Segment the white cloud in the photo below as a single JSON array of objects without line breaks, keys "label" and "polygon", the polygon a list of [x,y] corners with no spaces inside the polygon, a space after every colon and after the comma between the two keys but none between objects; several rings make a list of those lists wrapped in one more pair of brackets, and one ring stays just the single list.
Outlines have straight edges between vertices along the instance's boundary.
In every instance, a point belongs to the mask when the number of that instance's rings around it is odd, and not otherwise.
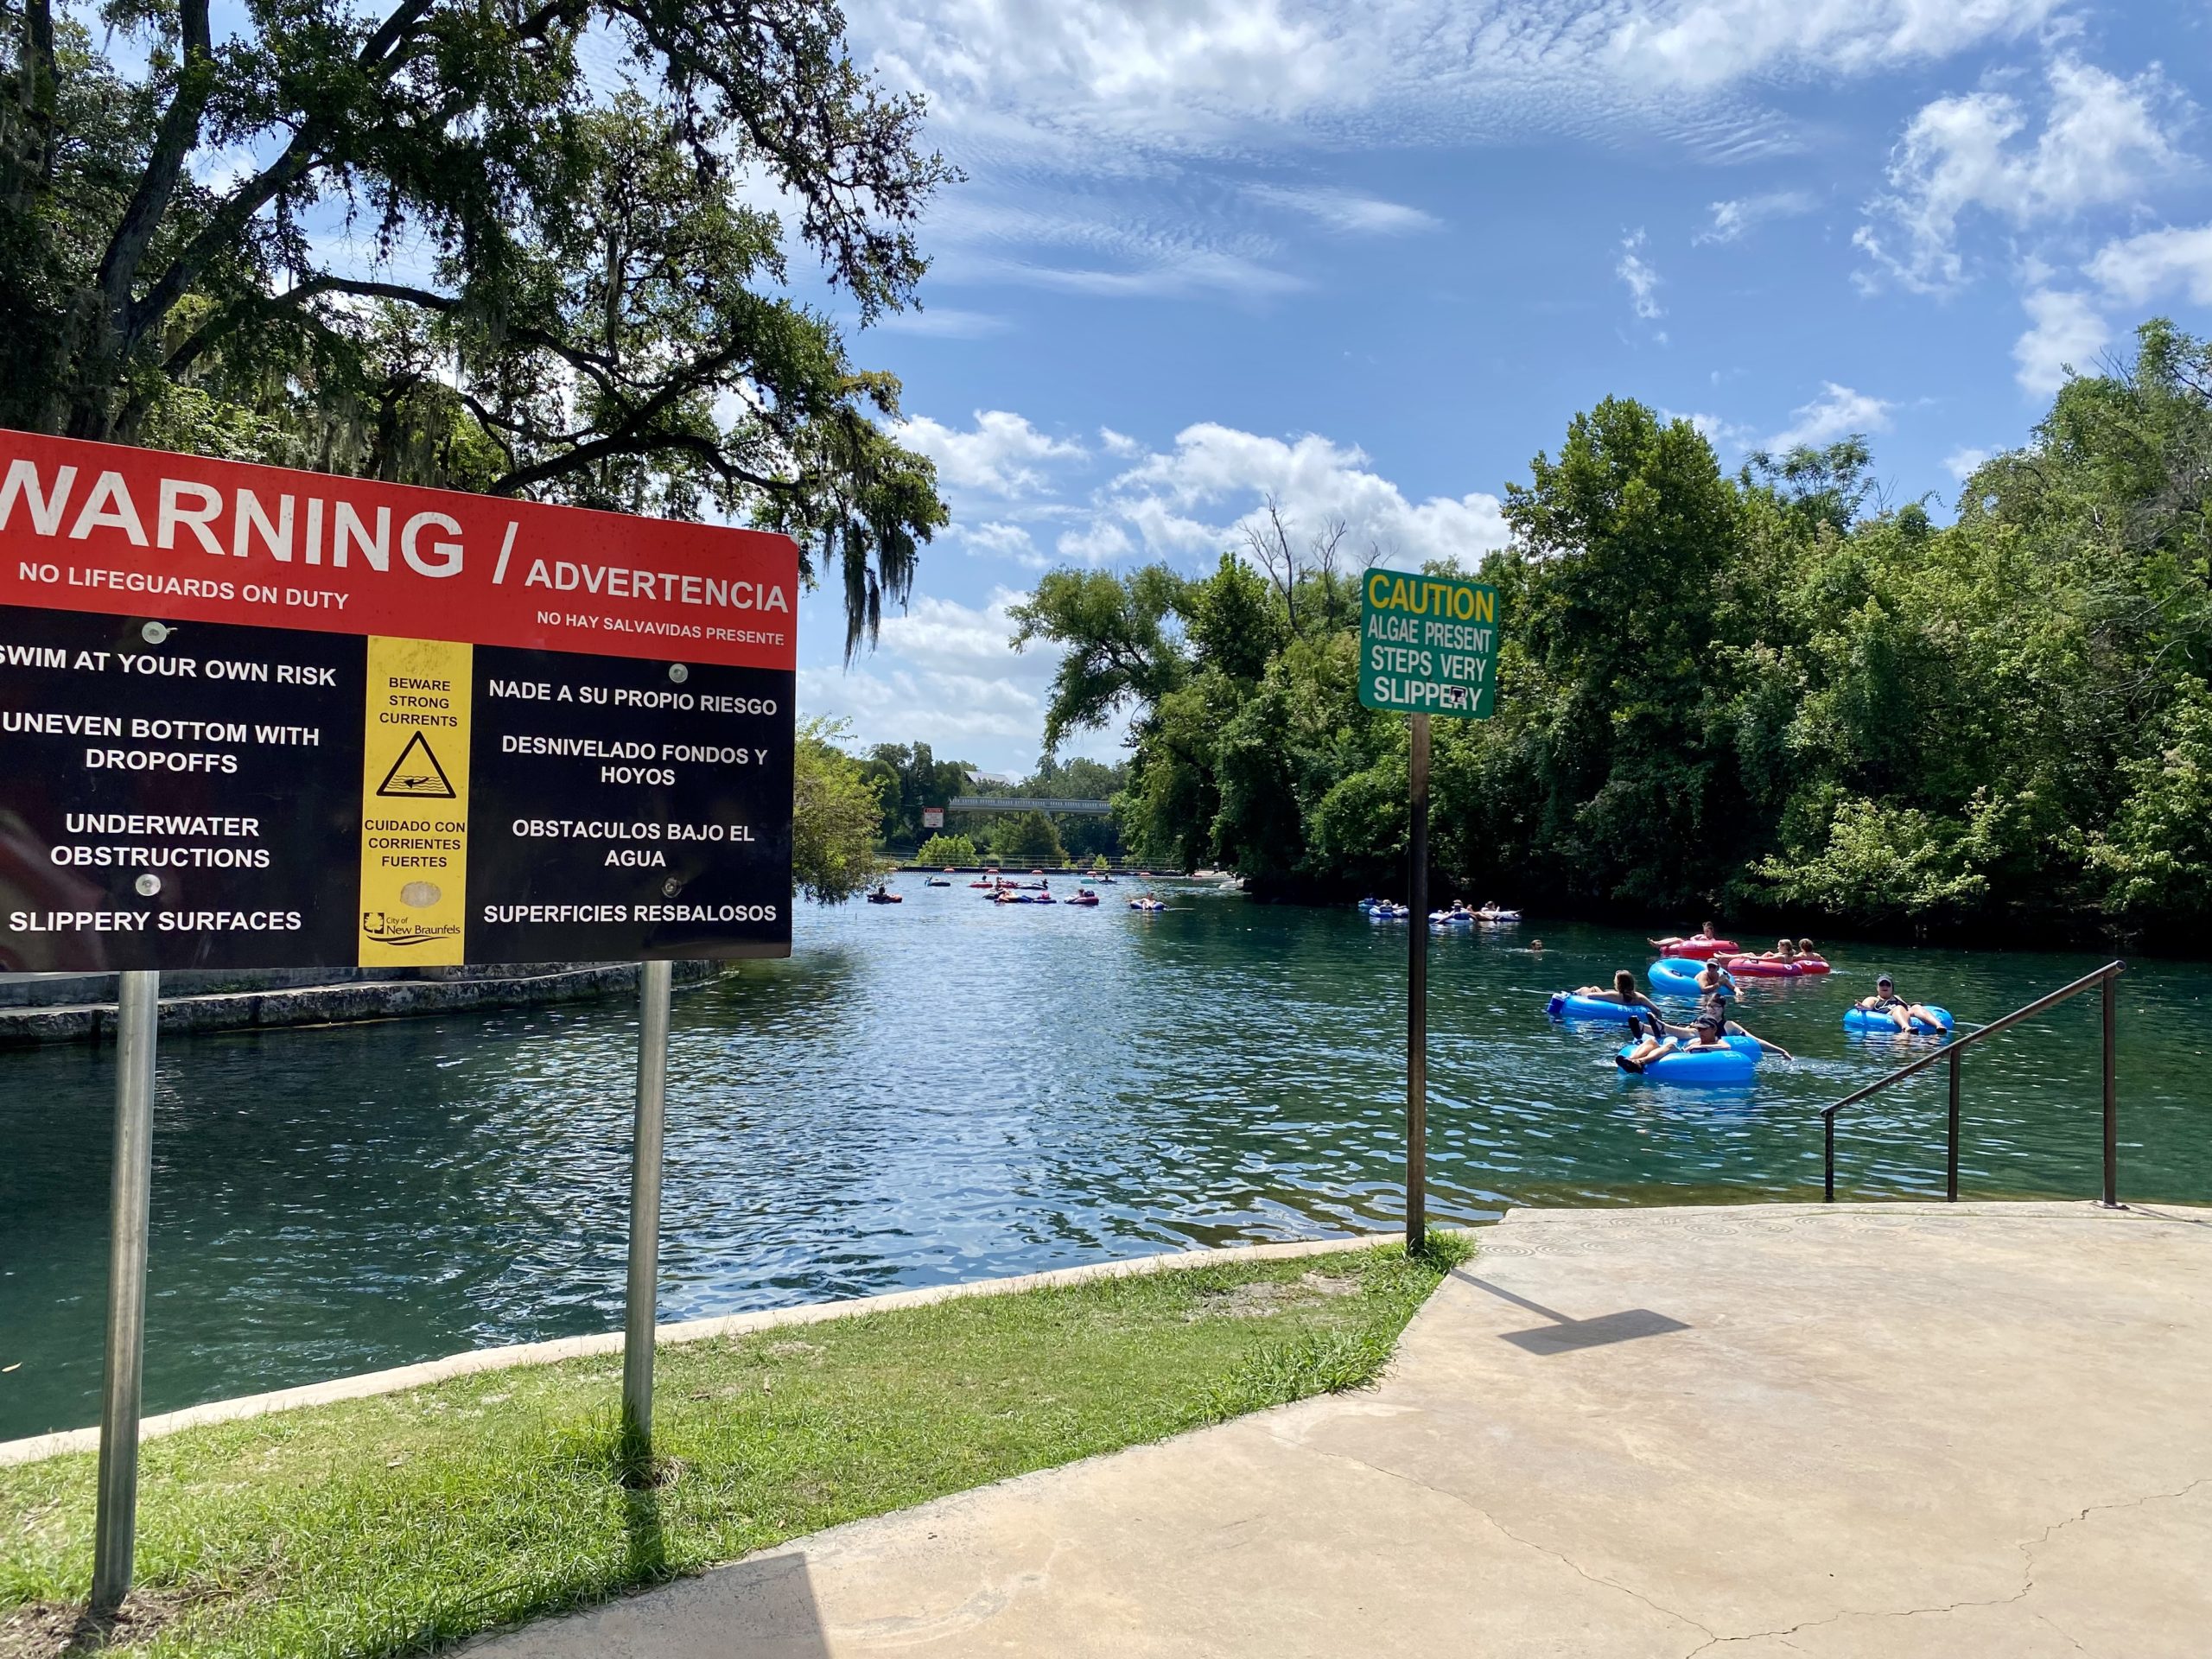
[{"label": "white cloud", "polygon": [[1646,243],[1645,232],[1640,228],[1624,237],[1620,245],[1620,256],[1614,274],[1629,288],[1633,311],[1639,319],[1651,321],[1665,315],[1655,296],[1662,281],[1655,269],[1641,256]]},{"label": "white cloud", "polygon": [[1250,187],[1249,194],[1263,202],[1308,214],[1332,229],[1350,234],[1380,235],[1402,234],[1439,228],[1442,221],[1423,209],[1337,188],[1299,188],[1262,184]]},{"label": "white cloud", "polygon": [[1727,244],[1739,239],[1758,223],[1771,219],[1800,215],[1813,211],[1815,199],[1805,192],[1789,190],[1713,202],[1710,206],[1712,224],[1692,238],[1694,245]]},{"label": "white cloud", "polygon": [[849,718],[861,743],[927,741],[943,757],[1026,772],[1033,764],[1040,740],[1045,700],[1055,664],[1036,653],[1016,653],[1010,644],[1014,626],[1007,609],[1026,595],[1001,588],[980,609],[939,598],[918,597],[905,614],[886,618],[878,647],[848,670],[802,668],[798,676],[798,702],[804,716],[830,715]]},{"label": "white cloud", "polygon": [[1824,383],[1821,396],[1794,410],[1795,423],[1765,440],[1764,448],[1779,455],[1800,446],[1821,447],[1853,435],[1887,430],[1894,403],[1861,393],[1832,381]]},{"label": "white cloud", "polygon": [[1046,562],[1036,548],[1029,530],[1020,524],[1003,521],[991,521],[972,525],[956,523],[954,528],[961,537],[977,553],[1011,559],[1018,563],[1033,568],[1042,568]]},{"label": "white cloud", "polygon": [[941,480],[949,486],[1007,498],[1038,493],[1048,486],[1050,463],[1083,460],[1087,454],[1081,445],[1040,432],[1021,415],[1002,410],[977,410],[973,430],[962,432],[925,416],[912,417],[892,429],[898,440],[936,462]]},{"label": "white cloud", "polygon": [[981,338],[1003,332],[1011,326],[1007,319],[995,314],[946,307],[929,306],[922,308],[885,314],[874,326],[886,331],[921,336],[958,339]]},{"label": "white cloud", "polygon": [[927,90],[942,119],[1007,150],[1107,133],[1187,149],[1222,149],[1266,126],[1359,135],[1473,123],[1497,130],[1596,127],[1628,118],[1665,127],[1684,117],[1681,93],[1706,94],[1780,73],[1856,76],[2021,37],[2050,18],[2064,0],[850,0],[855,32],[894,81]]},{"label": "white cloud", "polygon": [[2015,342],[2016,378],[2025,391],[2044,397],[2063,386],[2070,371],[2094,371],[2096,358],[2112,340],[2112,328],[2083,293],[2044,289],[2030,292],[2022,301],[2033,326]]},{"label": "white cloud", "polygon": [[1076,156],[1060,175],[1022,159],[1013,181],[983,181],[941,195],[931,207],[925,232],[933,257],[931,281],[933,288],[982,283],[1045,287],[1110,299],[1222,295],[1244,299],[1264,298],[1301,289],[1306,279],[1281,264],[1281,243],[1255,225],[1242,189],[1222,185],[1166,190],[1154,177],[1122,177],[1109,157]]},{"label": "white cloud", "polygon": [[1343,42],[1326,12],[1275,0],[1185,0],[1185,3],[1119,3],[1117,0],[942,0],[936,3],[855,5],[861,33],[945,108],[1021,105],[1123,126],[1177,127],[1230,113],[1287,116],[1326,96],[1340,85]]},{"label": "white cloud", "polygon": [[1996,451],[1975,447],[1962,447],[1946,457],[1943,464],[1957,480],[1963,482],[1991,458]]},{"label": "white cloud", "polygon": [[1100,565],[1130,552],[1134,545],[1128,534],[1121,525],[1110,520],[1099,520],[1084,527],[1065,531],[1057,539],[1056,549],[1064,557]]},{"label": "white cloud", "polygon": [[2155,67],[2126,81],[2071,57],[2059,57],[2047,67],[2048,107],[2042,131],[2032,144],[2016,143],[2030,125],[2021,102],[2009,92],[1990,90],[1936,99],[1911,119],[1887,169],[1890,191],[1873,201],[1853,240],[1880,270],[1916,291],[1941,291],[1964,282],[1968,264],[1960,245],[1961,221],[1977,210],[2018,227],[2069,219],[2090,208],[2132,200],[2150,183],[2186,165],[2168,128],[2179,100]]},{"label": "white cloud", "polygon": [[2063,0],[846,0],[856,52],[892,86],[928,95],[931,140],[968,169],[971,183],[934,201],[925,228],[937,291],[963,283],[1041,285],[1097,297],[1266,300],[1304,286],[1297,272],[1251,224],[1294,211],[1352,236],[1409,233],[1433,223],[1421,208],[1347,190],[1250,185],[1254,169],[1385,148],[1548,141],[1667,146],[1703,161],[1732,162],[1805,148],[1791,112],[1770,102],[1778,85],[1868,75],[2018,38],[2048,20]]},{"label": "white cloud", "polygon": [[2212,224],[2194,229],[2162,229],[2107,244],[2089,264],[2089,273],[2108,294],[2130,304],[2139,306],[2161,294],[2180,290],[2194,303],[2212,306]]},{"label": "white cloud", "polygon": [[1015,261],[1001,265],[999,274],[1007,279],[1102,298],[1133,298],[1181,296],[1213,292],[1249,298],[1262,298],[1296,291],[1308,286],[1304,278],[1236,253],[1199,249],[1162,257],[1139,270],[1068,266]]},{"label": "white cloud", "polygon": [[1101,446],[1108,454],[1118,457],[1132,456],[1142,452],[1142,446],[1138,440],[1103,424],[1098,429]]},{"label": "white cloud", "polygon": [[1694,411],[1679,411],[1663,408],[1658,410],[1661,420],[1671,423],[1676,420],[1687,421],[1700,435],[1717,446],[1723,444],[1741,447],[1749,437],[1748,429],[1715,415]]},{"label": "white cloud", "polygon": [[1499,499],[1485,492],[1411,502],[1395,484],[1375,473],[1363,451],[1310,433],[1285,440],[1207,422],[1184,429],[1170,451],[1153,454],[1114,480],[1102,497],[1099,509],[1128,525],[1148,553],[1202,556],[1242,544],[1243,528],[1258,524],[1264,498],[1273,495],[1298,536],[1340,521],[1347,528],[1347,551],[1360,561],[1378,554],[1396,563],[1452,558],[1469,566],[1508,539]]},{"label": "white cloud", "polygon": [[1854,75],[1905,62],[1944,57],[1972,46],[2024,34],[2058,10],[2063,0],[1631,0],[1631,3],[1606,10],[1629,13],[1612,36],[1611,50],[1619,60],[1682,86],[1710,86],[1787,67]]},{"label": "white cloud", "polygon": [[[1005,775],[1026,774],[1034,766],[1041,744],[1044,710],[1058,658],[1052,649],[1014,650],[1011,607],[1028,597],[1025,592],[1001,587],[980,607],[933,597],[918,597],[906,613],[885,620],[878,649],[860,658],[851,668],[801,668],[797,702],[804,717],[827,715],[849,718],[859,743],[926,741],[942,759],[963,759]],[[1106,731],[1075,734],[1062,752],[1116,759],[1124,728],[1118,724]]]}]

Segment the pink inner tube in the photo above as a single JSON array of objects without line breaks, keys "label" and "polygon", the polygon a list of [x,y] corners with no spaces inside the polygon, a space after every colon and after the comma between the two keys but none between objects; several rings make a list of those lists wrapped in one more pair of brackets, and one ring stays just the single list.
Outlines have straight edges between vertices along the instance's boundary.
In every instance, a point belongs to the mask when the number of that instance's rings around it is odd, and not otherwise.
[{"label": "pink inner tube", "polygon": [[1757,977],[1792,977],[1827,974],[1831,971],[1829,964],[1819,957],[1801,957],[1786,963],[1757,957],[1738,956],[1728,959],[1723,965],[1732,974]]},{"label": "pink inner tube", "polygon": [[1702,960],[1722,955],[1732,955],[1739,951],[1741,947],[1732,940],[1692,938],[1662,941],[1663,956],[1697,960]]}]

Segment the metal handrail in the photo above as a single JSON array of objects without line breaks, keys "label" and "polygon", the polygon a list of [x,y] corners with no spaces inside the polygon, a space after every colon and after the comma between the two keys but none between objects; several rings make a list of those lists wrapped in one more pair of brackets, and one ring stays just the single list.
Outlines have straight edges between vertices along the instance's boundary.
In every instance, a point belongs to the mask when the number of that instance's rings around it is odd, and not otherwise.
[{"label": "metal handrail", "polygon": [[1834,1202],[1834,1124],[1837,1113],[1942,1061],[1948,1061],[1949,1074],[1946,1201],[1957,1201],[1960,1133],[1961,1060],[1966,1048],[2095,986],[2101,986],[2103,1040],[2103,1205],[2118,1208],[2116,1170],[2116,1001],[2113,981],[2126,969],[2125,961],[2115,960],[2069,984],[1965,1035],[1955,1035],[1939,1048],[1824,1109],[1824,1200]]}]

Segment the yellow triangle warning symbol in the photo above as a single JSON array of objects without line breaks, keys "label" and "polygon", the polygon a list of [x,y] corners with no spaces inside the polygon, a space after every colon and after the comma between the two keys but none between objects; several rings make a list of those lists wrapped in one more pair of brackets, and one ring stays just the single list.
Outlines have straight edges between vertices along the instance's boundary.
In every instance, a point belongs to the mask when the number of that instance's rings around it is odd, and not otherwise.
[{"label": "yellow triangle warning symbol", "polygon": [[413,735],[375,792],[381,798],[456,798],[456,792],[423,734],[418,731]]}]

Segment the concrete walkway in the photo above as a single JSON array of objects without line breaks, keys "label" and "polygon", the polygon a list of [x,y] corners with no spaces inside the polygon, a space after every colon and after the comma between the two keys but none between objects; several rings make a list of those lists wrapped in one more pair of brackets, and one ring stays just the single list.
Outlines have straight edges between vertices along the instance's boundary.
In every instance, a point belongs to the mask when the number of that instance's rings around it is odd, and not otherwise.
[{"label": "concrete walkway", "polygon": [[1419,1315],[1382,1388],[1309,1402],[841,1529],[632,1599],[478,1643],[475,1659],[812,1659],[830,1655],[1268,1656],[1742,1656],[2199,1657],[2212,1649],[2212,1211],[2101,1211],[2087,1205],[1863,1205],[1514,1213]]}]

